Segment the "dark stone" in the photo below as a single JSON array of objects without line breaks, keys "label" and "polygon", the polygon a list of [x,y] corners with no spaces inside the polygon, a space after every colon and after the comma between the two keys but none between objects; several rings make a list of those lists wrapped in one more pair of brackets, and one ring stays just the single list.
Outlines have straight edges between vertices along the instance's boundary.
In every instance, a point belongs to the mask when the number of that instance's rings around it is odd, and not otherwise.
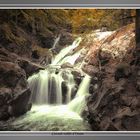
[{"label": "dark stone", "polygon": [[76,86],[72,89],[71,98],[71,99],[75,99],[73,98],[75,97],[78,90],[78,86]]},{"label": "dark stone", "polygon": [[29,89],[27,89],[22,92],[16,97],[10,101],[9,100],[10,107],[9,105],[9,110],[8,111],[10,115],[14,116],[18,116],[22,115],[31,109],[31,103],[29,103],[29,101],[31,93]]},{"label": "dark stone", "polygon": [[22,59],[21,59],[17,61],[19,62],[18,63],[21,68],[25,70],[27,78],[33,74],[39,72],[41,70],[45,69],[45,68],[41,66],[26,60]]},{"label": "dark stone", "polygon": [[[4,61],[4,58],[3,61],[0,61],[0,120],[5,120],[9,118],[9,117],[22,115],[23,114],[27,112],[31,107],[31,105],[29,105],[30,93],[31,95],[29,88],[27,91],[28,86],[26,78],[26,74],[24,70],[19,67],[18,64],[11,62]],[[1,54],[0,57],[1,59]]]},{"label": "dark stone", "polygon": [[119,81],[120,78],[127,78],[131,75],[131,71],[129,65],[123,64],[122,64],[118,66],[115,72],[115,80],[118,81]]},{"label": "dark stone", "polygon": [[62,103],[65,104],[66,102],[66,98],[68,89],[67,84],[66,82],[62,82],[62,86],[61,84],[62,88]]},{"label": "dark stone", "polygon": [[74,77],[74,79],[77,85],[80,85],[81,81],[82,81],[83,77]]},{"label": "dark stone", "polygon": [[73,34],[71,34],[67,32],[63,31],[61,35],[60,42],[59,40],[59,45],[62,46],[69,45],[73,43],[74,39],[72,35]]},{"label": "dark stone", "polygon": [[89,89],[89,93],[92,94],[93,94],[93,87],[94,89],[93,85],[90,85]]},{"label": "dark stone", "polygon": [[126,129],[130,131],[139,131],[140,129],[140,113],[139,115],[129,116],[124,116],[122,119],[122,126]]},{"label": "dark stone", "polygon": [[74,77],[81,77],[81,73],[78,71],[74,70],[70,73],[72,73]]},{"label": "dark stone", "polygon": [[33,50],[35,51],[32,51],[32,58],[39,59],[40,58],[39,54],[37,50]]},{"label": "dark stone", "polygon": [[[49,103],[52,104],[56,104],[56,99],[57,93],[56,88],[57,90],[56,85],[57,87],[56,83],[57,85],[56,80],[53,76],[51,80],[49,80],[49,91],[52,91],[50,92],[49,93]],[[44,101],[44,103],[45,103],[45,102]]]},{"label": "dark stone", "polygon": [[4,88],[0,88],[0,106],[4,106],[2,105],[7,104],[9,100],[13,97],[12,90],[11,88],[6,88],[2,87]]},{"label": "dark stone", "polygon": [[99,68],[95,66],[91,65],[85,65],[82,69],[83,71],[91,76],[93,76],[97,73],[99,72]]},{"label": "dark stone", "polygon": [[137,78],[136,87],[137,91],[140,92],[140,77],[138,80]]},{"label": "dark stone", "polygon": [[71,64],[67,62],[68,63],[64,63],[61,67],[62,68],[73,68],[73,64],[72,66]]},{"label": "dark stone", "polygon": [[10,114],[8,112],[8,105],[4,105],[0,107],[0,120],[7,120],[10,116]]},{"label": "dark stone", "polygon": [[16,84],[21,80],[19,79],[23,77],[25,81],[26,76],[24,71],[16,64],[9,62],[0,62],[0,73],[1,77],[0,79],[0,83],[9,87],[13,87],[12,88],[16,87]]},{"label": "dark stone", "polygon": [[38,35],[38,36],[40,40],[40,45],[44,48],[52,48],[54,41],[54,35],[50,34],[51,35],[41,36],[43,35]]}]

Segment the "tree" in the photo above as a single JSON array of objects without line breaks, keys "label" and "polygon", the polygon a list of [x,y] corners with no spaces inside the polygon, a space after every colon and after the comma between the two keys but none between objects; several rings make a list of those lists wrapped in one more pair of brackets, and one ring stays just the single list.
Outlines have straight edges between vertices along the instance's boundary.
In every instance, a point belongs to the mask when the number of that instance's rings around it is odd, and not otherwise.
[{"label": "tree", "polygon": [[138,45],[140,42],[140,9],[137,9],[136,12],[136,44]]},{"label": "tree", "polygon": [[136,12],[136,27],[135,31],[136,37],[136,47],[134,55],[135,55],[136,59],[136,65],[140,65],[140,9],[137,9]]}]

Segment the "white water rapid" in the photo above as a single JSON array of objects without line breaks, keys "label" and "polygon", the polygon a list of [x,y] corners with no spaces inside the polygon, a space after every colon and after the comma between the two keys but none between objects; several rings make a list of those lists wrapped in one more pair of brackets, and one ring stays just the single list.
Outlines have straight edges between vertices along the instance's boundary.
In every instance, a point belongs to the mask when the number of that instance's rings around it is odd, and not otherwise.
[{"label": "white water rapid", "polygon": [[32,102],[36,104],[58,104],[56,105],[61,104],[65,103],[65,104],[71,101],[72,95],[71,95],[73,91],[76,86],[73,75],[72,76],[71,70],[67,69],[57,69],[57,67],[51,67],[53,66],[49,67],[45,70],[41,70],[39,73],[32,76],[28,79],[29,85],[32,92]]},{"label": "white water rapid", "polygon": [[[68,68],[61,68],[61,65],[67,62],[71,63],[73,66],[80,53],[80,51],[74,54],[72,54],[74,49],[79,46],[80,43],[82,39],[83,38],[79,37],[73,43],[73,44],[61,50],[59,54],[55,56],[55,57],[52,62],[52,64],[48,65],[46,69],[44,70],[40,70],[40,72],[30,77],[29,77],[28,81],[32,94],[31,101],[33,104],[31,111],[30,111],[25,115],[21,118],[18,119],[12,124],[16,130],[30,130],[34,131],[39,130],[43,130],[52,131],[50,130],[62,131],[60,130],[67,131],[73,130],[80,131],[89,130],[89,126],[83,120],[81,116],[81,114],[84,109],[86,105],[86,101],[85,100],[86,96],[88,96],[88,92],[90,83],[90,76],[86,75],[85,76],[79,86],[77,85],[74,77],[72,73],[72,69]],[[57,42],[61,38],[57,38],[56,42],[54,42],[54,48]]]},{"label": "white water rapid", "polygon": [[56,36],[56,40],[55,38],[54,43],[51,49],[53,50],[53,48],[54,50],[59,41],[61,36],[61,34],[59,34],[57,38]]},{"label": "white water rapid", "polygon": [[[66,47],[60,51],[61,52],[57,55],[56,56],[52,62],[52,65],[61,65],[65,62],[69,62],[65,60],[67,59],[67,60],[69,59],[67,58],[68,56],[70,61],[69,61],[71,64],[71,60],[73,65],[75,61],[73,62],[73,58],[70,58],[69,56],[73,51],[76,47],[78,47],[80,43],[82,40],[81,36],[80,38],[79,36],[73,43],[73,44],[67,47]],[[74,60],[77,60],[75,59],[79,57],[76,55],[78,57],[74,58]]]}]

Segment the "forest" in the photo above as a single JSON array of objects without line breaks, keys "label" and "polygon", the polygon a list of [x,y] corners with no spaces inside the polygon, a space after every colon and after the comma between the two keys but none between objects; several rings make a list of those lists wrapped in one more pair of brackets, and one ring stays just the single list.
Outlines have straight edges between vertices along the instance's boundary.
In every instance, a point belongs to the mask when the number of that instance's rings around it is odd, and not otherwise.
[{"label": "forest", "polygon": [[140,45],[140,10],[136,9],[0,9],[0,131],[140,131]]}]

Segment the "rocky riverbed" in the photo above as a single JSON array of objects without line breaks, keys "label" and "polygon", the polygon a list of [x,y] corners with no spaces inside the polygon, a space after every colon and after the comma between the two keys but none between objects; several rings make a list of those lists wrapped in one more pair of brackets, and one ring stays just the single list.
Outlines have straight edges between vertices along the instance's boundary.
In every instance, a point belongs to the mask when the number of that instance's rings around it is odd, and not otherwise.
[{"label": "rocky riverbed", "polygon": [[[83,125],[81,126],[84,130],[103,131],[129,131],[140,130],[140,79],[139,56],[135,50],[135,43],[134,24],[129,25],[124,27],[113,32],[106,37],[100,37],[99,39],[95,39],[95,36],[84,36],[89,41],[82,42],[77,50],[73,51],[77,53],[81,49],[80,55],[76,60],[74,65],[67,62],[61,65],[61,70],[67,68],[71,69],[77,86],[81,83],[83,76],[86,73],[91,76],[91,81],[89,89],[90,96],[86,99],[87,105],[84,110],[82,114],[82,118],[89,124],[91,129],[84,128]],[[40,65],[40,59],[35,60],[34,58],[22,56],[15,52],[12,52],[4,46],[0,46],[0,118],[1,122],[0,125],[7,130],[7,126],[4,127],[4,122],[16,122],[17,117],[25,117],[25,125],[26,123],[30,125],[25,116],[30,117],[30,111],[32,107],[32,103],[30,99],[31,95],[31,91],[27,82],[28,77],[35,73],[45,69],[46,65]],[[58,45],[65,44],[61,37],[61,43]],[[56,53],[60,51],[58,46],[55,52]],[[19,124],[16,125],[22,126],[22,130],[25,130],[26,128]],[[77,129],[71,128],[74,126],[70,126],[72,131]],[[63,91],[67,88],[63,85]],[[37,130],[37,127],[33,127],[34,130]],[[54,128],[53,126],[52,130],[59,130]],[[70,35],[65,38],[69,39]],[[76,86],[75,92],[78,90]],[[36,110],[35,114],[39,113]],[[82,130],[78,127],[77,130]],[[83,75],[80,74],[82,70]],[[33,124],[35,126],[35,119]],[[77,124],[74,121],[73,124]],[[44,127],[43,130],[47,130]],[[55,121],[53,119],[55,126]],[[18,129],[15,127],[16,131]],[[49,124],[52,122],[48,122]]]}]

